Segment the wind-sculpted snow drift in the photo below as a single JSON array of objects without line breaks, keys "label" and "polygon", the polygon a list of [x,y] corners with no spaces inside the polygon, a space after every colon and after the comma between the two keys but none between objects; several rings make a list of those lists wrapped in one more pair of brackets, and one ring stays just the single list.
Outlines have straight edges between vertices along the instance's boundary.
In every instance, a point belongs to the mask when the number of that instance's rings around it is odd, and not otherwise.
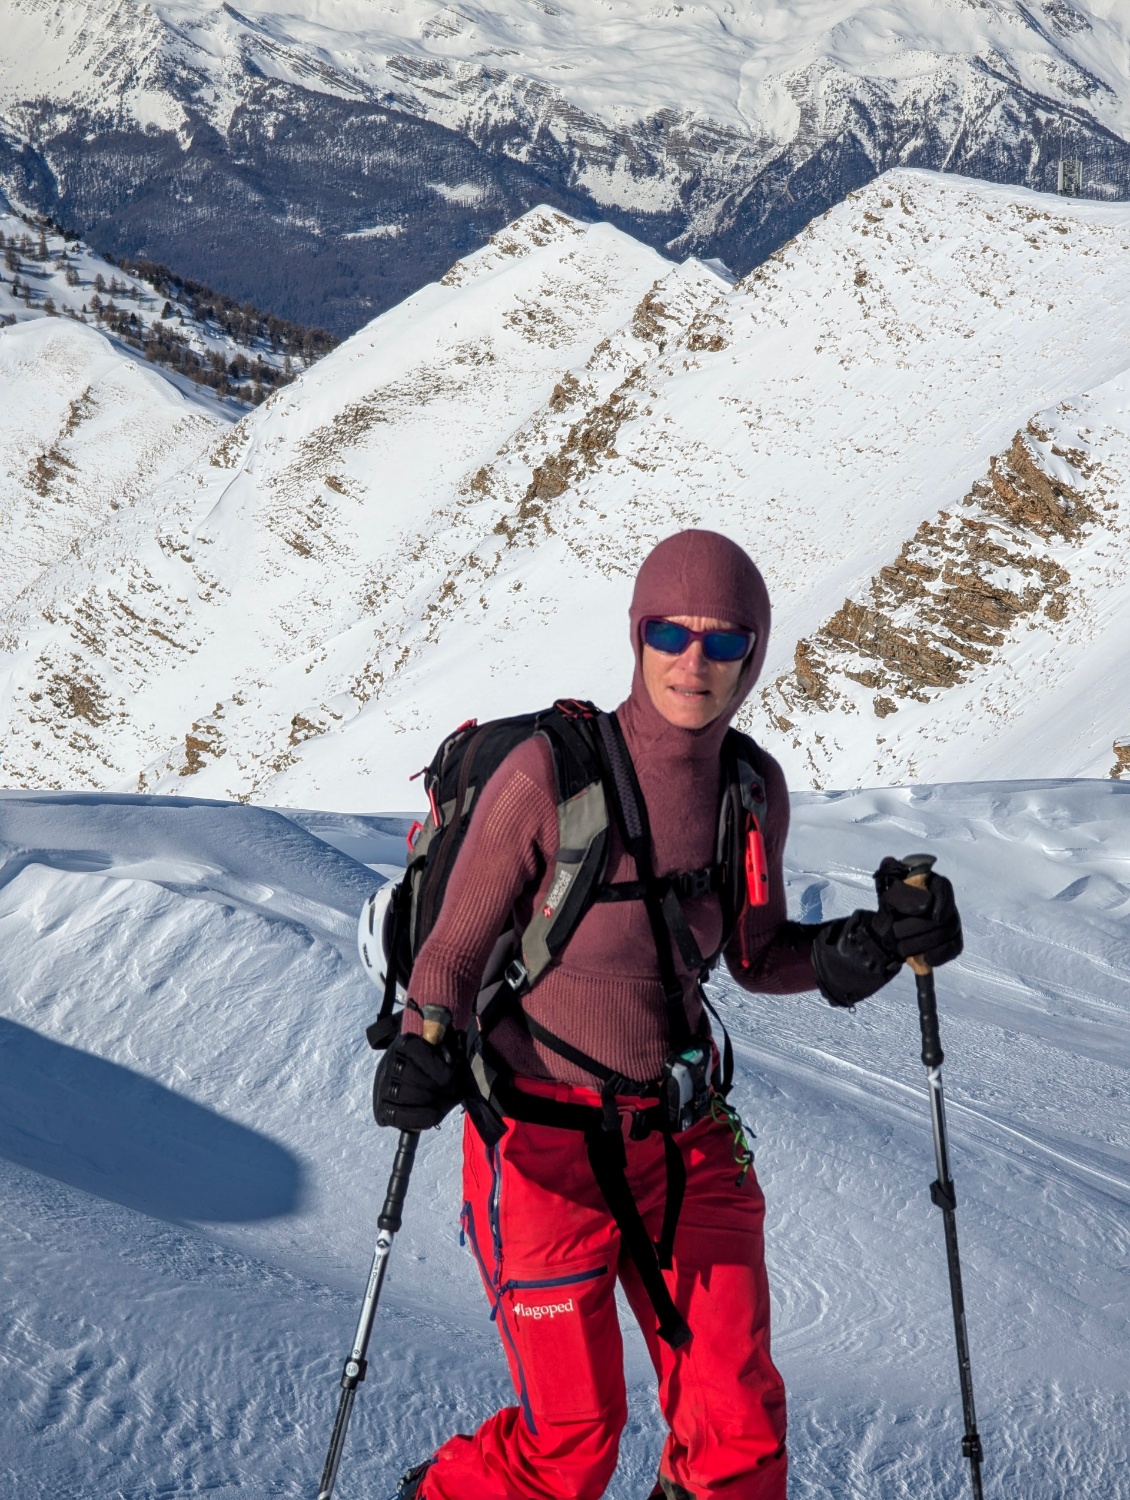
[{"label": "wind-sculpted snow drift", "polygon": [[[585,217],[602,216],[670,253],[719,256],[743,273],[846,193],[892,165],[921,166],[1054,190],[1059,156],[1082,157],[1088,195],[1124,198],[1130,190],[1130,35],[1126,8],[1106,0],[895,0],[757,0],[659,4],[647,0],[468,3],[247,0],[238,7],[195,0],[0,0],[0,186],[85,232],[108,254],[145,253],[274,311],[347,333],[432,278],[519,213],[544,201]],[[247,255],[249,230],[260,253]]]},{"label": "wind-sculpted snow drift", "polygon": [[[258,809],[191,799],[22,794],[0,798],[0,1493],[35,1500],[300,1497],[315,1492],[393,1143],[368,1113],[372,1058],[361,1034],[377,1000],[356,961],[352,930],[375,865],[392,872],[406,820]],[[870,901],[870,872],[884,853],[930,848],[956,883],[966,921],[967,952],[937,976],[975,1384],[990,1500],[1130,1497],[1124,1269],[1130,1246],[1130,1156],[1125,1131],[1130,995],[1130,788],[1118,783],[1041,781],[798,796],[787,863],[791,914],[814,921]],[[811,996],[755,998],[719,980],[714,993],[738,1049],[737,1103],[756,1134],[757,1168],[766,1191],[776,1353],[789,1386],[793,1500],[948,1500],[966,1484],[940,1216],[928,1200],[934,1166],[912,982],[905,976],[848,1015]],[[467,1430],[509,1393],[504,1363],[470,1257],[458,1248],[458,1121],[424,1140],[346,1455],[342,1494],[385,1497],[399,1472],[452,1430]],[[643,1344],[629,1337],[631,1420],[609,1500],[639,1500],[652,1482],[661,1436]]]},{"label": "wind-sculpted snow drift", "polygon": [[[351,808],[412,806],[419,794],[407,782],[450,726],[576,694],[614,705],[625,690],[630,657],[623,632],[631,580],[647,548],[680,525],[713,525],[748,546],[768,578],[776,618],[762,686],[742,722],[784,761],[792,786],[837,786],[965,775],[1109,775],[1129,729],[1130,663],[1118,630],[1130,604],[1123,567],[1130,467],[1126,374],[1130,331],[1130,208],[1063,200],[923,173],[893,172],[852,197],[735,287],[695,260],[674,268],[621,232],[540,209],[349,341],[233,429],[195,429],[200,449],[173,445],[147,492],[93,520],[68,497],[101,495],[100,473],[128,469],[115,428],[58,436],[83,393],[94,334],[55,323],[0,333],[5,400],[58,474],[47,497],[28,478],[28,460],[1,485],[11,520],[0,540],[0,570],[10,602],[0,615],[0,694],[7,727],[0,763],[8,784],[170,792]],[[49,526],[58,543],[35,569],[21,540]]]}]

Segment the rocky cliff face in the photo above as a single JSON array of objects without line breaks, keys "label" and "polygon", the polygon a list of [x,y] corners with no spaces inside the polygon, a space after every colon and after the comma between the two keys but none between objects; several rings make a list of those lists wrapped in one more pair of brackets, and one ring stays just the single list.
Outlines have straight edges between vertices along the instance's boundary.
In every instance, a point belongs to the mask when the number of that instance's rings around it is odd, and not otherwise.
[{"label": "rocky cliff face", "polygon": [[941,5],[912,0],[879,11],[864,0],[794,9],[767,2],[737,9],[721,0],[664,9],[633,0],[610,14],[581,0],[534,7],[515,0],[497,7],[341,5],[280,10],[262,0],[242,8],[104,0],[77,9],[58,0],[0,0],[8,56],[0,66],[0,184],[22,201],[80,229],[105,253],[144,254],[292,317],[347,333],[399,300],[537,202],[612,222],[671,256],[719,257],[742,275],[848,192],[894,165],[922,166],[1053,191],[1061,153],[1082,158],[1087,194],[1123,198],[1130,190],[1130,83],[1124,74],[1130,24],[1106,6],[1051,0],[1032,8],[1013,0]]},{"label": "rocky cliff face", "polygon": [[[856,599],[849,597],[816,633],[796,642],[793,670],[762,691],[762,702],[797,749],[821,743],[824,718],[859,713],[883,722],[907,702],[937,705],[950,690],[984,676],[988,668],[1002,665],[1027,632],[1063,626],[1085,602],[1088,544],[1123,536],[1126,520],[1116,496],[1124,491],[1125,475],[1108,472],[1094,454],[1089,434],[1071,426],[1072,409],[1067,406],[1048,417],[1030,421],[1005,452],[991,457],[987,472],[954,508],[921,523],[891,564],[883,565]],[[880,760],[889,736],[879,729],[874,738]]]}]

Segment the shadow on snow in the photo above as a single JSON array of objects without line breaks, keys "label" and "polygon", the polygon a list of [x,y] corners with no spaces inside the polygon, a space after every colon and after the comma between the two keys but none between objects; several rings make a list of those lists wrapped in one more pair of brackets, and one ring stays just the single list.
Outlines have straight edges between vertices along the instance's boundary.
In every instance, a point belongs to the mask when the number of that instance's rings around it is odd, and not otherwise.
[{"label": "shadow on snow", "polygon": [[284,1215],[296,1209],[303,1195],[302,1166],[296,1157],[275,1142],[127,1068],[43,1036],[15,1022],[0,1017],[0,1157],[121,1205],[164,1219],[215,1222],[244,1222]]}]

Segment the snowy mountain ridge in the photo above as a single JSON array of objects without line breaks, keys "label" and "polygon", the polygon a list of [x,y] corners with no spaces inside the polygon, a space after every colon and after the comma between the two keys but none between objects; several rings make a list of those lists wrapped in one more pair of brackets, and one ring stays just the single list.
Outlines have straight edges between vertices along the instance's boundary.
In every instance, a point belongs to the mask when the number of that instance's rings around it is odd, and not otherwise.
[{"label": "snowy mountain ridge", "polygon": [[[275,0],[216,6],[199,0],[96,0],[79,11],[56,0],[5,0],[8,64],[0,75],[0,107],[16,110],[25,99],[50,98],[59,109],[92,108],[120,121],[185,131],[190,121],[177,96],[188,96],[216,129],[227,129],[252,74],[346,97],[367,97],[419,112],[456,129],[492,128],[495,117],[536,110],[550,129],[560,129],[569,113],[614,129],[661,114],[695,117],[758,140],[786,143],[800,129],[806,104],[835,108],[835,95],[849,79],[901,96],[919,93],[933,76],[968,82],[977,71],[994,72],[1023,89],[1088,113],[1118,135],[1130,134],[1129,24],[1113,0],[989,0],[905,1],[879,9],[869,0],[818,0],[807,5],[700,0],[683,6],[624,0],[614,8],[587,0],[444,4],[345,0],[280,9]],[[622,191],[634,175],[625,161]]]},{"label": "snowy mountain ridge", "polygon": [[[921,166],[1053,189],[1060,154],[1082,157],[1088,196],[1127,197],[1130,182],[1130,20],[1116,0],[898,0],[819,0],[691,3],[505,0],[502,4],[367,3],[214,5],[203,0],[99,0],[79,8],[58,0],[0,0],[0,185],[99,238],[99,248],[148,254],[299,319],[350,332],[540,200],[582,217],[604,217],[674,255],[720,256],[743,273],[851,189],[892,165]],[[252,221],[263,245],[257,294],[236,228]]]},{"label": "snowy mountain ridge", "polygon": [[[334,341],[316,331],[300,330],[248,308],[220,307],[223,300],[206,288],[174,277],[162,267],[150,266],[148,276],[107,261],[74,236],[60,234],[56,227],[17,210],[0,198],[0,325],[62,315],[99,328],[113,339],[117,348],[147,363],[160,365],[175,385],[217,415],[233,421],[252,401],[261,401],[274,386],[290,380],[292,367],[301,367]],[[208,315],[197,316],[193,304],[204,301]],[[306,356],[294,336],[306,333]],[[167,287],[158,287],[152,277],[169,278]]]},{"label": "snowy mountain ridge", "polygon": [[9,783],[185,792],[304,806],[403,807],[416,800],[407,780],[450,726],[575,694],[614,704],[625,691],[630,654],[621,634],[632,574],[650,544],[680,525],[713,525],[746,544],[766,572],[776,616],[763,684],[742,720],[784,763],[793,786],[886,783],[948,775],[1111,774],[1130,690],[1118,629],[1130,603],[1121,566],[1130,462],[1127,416],[1130,210],[920,173],[893,172],[852,197],[735,287],[695,260],[676,268],[617,230],[538,210],[369,327],[84,538],[82,557],[62,557],[16,591],[2,617],[0,688],[10,726],[2,767]]}]

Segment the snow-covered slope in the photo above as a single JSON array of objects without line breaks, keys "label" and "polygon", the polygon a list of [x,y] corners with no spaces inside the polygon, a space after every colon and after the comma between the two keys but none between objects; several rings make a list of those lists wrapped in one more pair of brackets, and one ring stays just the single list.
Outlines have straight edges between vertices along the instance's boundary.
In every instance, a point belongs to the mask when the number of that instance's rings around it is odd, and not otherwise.
[{"label": "snow-covered slope", "polygon": [[[333,278],[332,326],[349,329],[349,283],[374,312],[406,291],[404,249],[426,278],[442,251],[465,250],[529,202],[535,181],[567,207],[590,203],[656,244],[722,257],[744,271],[848,190],[893,164],[927,166],[1052,189],[1060,154],[1081,155],[1089,194],[1125,196],[1130,186],[1130,18],[1117,0],[810,0],[657,4],[652,0],[504,0],[497,4],[351,1],[280,6],[273,0],[218,6],[202,0],[0,0],[0,120],[10,122],[0,172],[38,205],[120,244],[122,235],[184,249],[155,253],[187,269],[196,254],[204,276],[241,294],[247,268],[228,230],[245,215],[281,252],[260,262],[259,276],[304,307]],[[294,250],[307,260],[302,289]]]},{"label": "snow-covered slope", "polygon": [[153,372],[119,354],[101,334],[63,318],[41,318],[0,330],[0,489],[4,523],[0,531],[0,611],[4,610],[62,560],[72,558],[81,569],[89,541],[113,516],[143,501],[146,518],[154,485],[192,465],[223,425]]},{"label": "snow-covered slope", "polygon": [[[601,348],[629,319],[665,264],[653,252],[604,226],[586,230],[563,218],[538,213],[452,274],[447,285],[429,288],[342,347],[286,393],[228,434],[185,478],[155,489],[148,513],[117,516],[97,549],[59,568],[57,602],[43,607],[57,585],[27,591],[8,616],[13,710],[28,726],[23,750],[8,744],[3,765],[10,781],[80,785],[103,780],[87,754],[92,741],[117,764],[113,779],[133,787],[213,770],[218,760],[257,792],[295,760],[298,745],[345,719],[414,654],[397,637],[438,638],[451,608],[437,614],[435,568],[448,566],[452,521],[472,547],[479,538],[508,553],[491,484],[475,477],[501,441],[525,428],[544,406],[573,407],[583,388],[575,378],[561,398],[552,394],[572,367],[594,361],[594,382],[608,392],[619,383],[624,358]],[[92,706],[81,722],[40,706],[38,679],[61,651],[66,673],[82,672]],[[334,685],[324,702],[311,702],[309,667]],[[507,575],[490,590],[504,602],[515,580]],[[690,281],[724,286],[706,271],[690,272]],[[455,631],[448,639],[463,658],[470,644]]]},{"label": "snow-covered slope", "polygon": [[[1130,459],[1124,416],[1130,325],[1130,210],[900,171],[856,194],[737,287],[692,260],[676,269],[618,231],[539,211],[351,340],[136,505],[20,594],[3,615],[4,774],[9,784],[141,788],[335,807],[409,806],[419,799],[406,780],[451,725],[577,694],[613,704],[626,686],[629,654],[622,632],[632,573],[650,544],[681,525],[714,525],[741,540],[765,568],[777,613],[763,687],[744,721],[784,762],[794,785],[846,785],[977,774],[1109,774],[1125,723],[1130,667],[1119,643],[1129,601],[1121,563]],[[83,700],[44,694],[43,681],[81,681]]]},{"label": "snow-covered slope", "polygon": [[[377,998],[356,964],[352,925],[376,865],[396,859],[403,823],[329,813],[291,815],[196,800],[28,795],[0,797],[0,1491],[26,1500],[259,1499],[314,1494],[365,1275],[392,1141],[370,1123],[371,1060],[362,1033]],[[803,796],[796,801],[787,868],[792,913],[813,922],[870,900],[869,872],[883,854],[928,846],[955,881],[966,917],[967,953],[937,976],[974,1379],[989,1499],[1130,1498],[1124,1289],[1130,1174],[1126,1127],[1130,791],[1123,784],[1043,782]],[[738,1049],[737,1103],[757,1135],[757,1170],[766,1190],[776,1355],[789,1386],[793,1500],[947,1500],[967,1487],[940,1215],[928,1200],[934,1166],[912,982],[905,976],[848,1015],[811,997],[749,997],[720,982],[717,997]],[[386,1497],[403,1468],[510,1397],[504,1364],[470,1257],[458,1247],[457,1128],[453,1120],[423,1143],[342,1471],[341,1496]],[[651,1486],[661,1433],[643,1344],[628,1336],[631,1419],[609,1500],[638,1500]]]},{"label": "snow-covered slope", "polygon": [[103,331],[119,351],[160,368],[167,378],[213,414],[231,420],[277,385],[288,383],[293,368],[303,368],[334,342],[326,334],[304,330],[260,314],[252,307],[216,306],[224,300],[196,282],[186,284],[162,267],[147,267],[164,285],[107,261],[74,236],[60,234],[55,226],[15,210],[0,198],[0,326],[63,315]]},{"label": "snow-covered slope", "polygon": [[964,497],[921,524],[868,582],[853,587],[840,609],[796,645],[793,667],[762,692],[762,705],[821,785],[833,778],[859,784],[914,778],[922,764],[957,775],[1004,776],[1015,767],[1123,775],[1130,766],[1130,678],[1124,641],[1130,622],[1130,582],[1126,568],[1130,490],[1130,369],[1033,416]]}]

